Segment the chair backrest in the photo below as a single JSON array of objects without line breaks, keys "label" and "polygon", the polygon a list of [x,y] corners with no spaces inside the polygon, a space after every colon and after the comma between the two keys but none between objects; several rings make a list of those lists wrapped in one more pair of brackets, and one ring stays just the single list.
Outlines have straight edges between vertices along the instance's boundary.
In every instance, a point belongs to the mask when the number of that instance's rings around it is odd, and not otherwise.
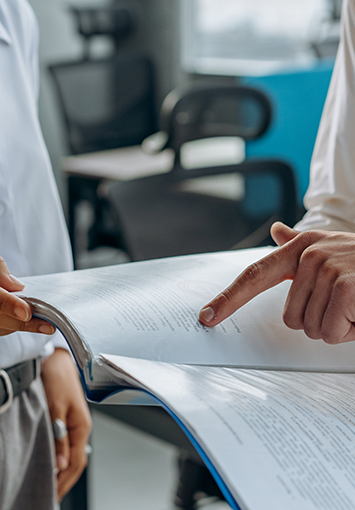
[{"label": "chair backrest", "polygon": [[118,3],[104,6],[86,7],[71,6],[70,9],[74,16],[77,24],[77,30],[79,34],[86,38],[101,35],[111,36],[114,39],[124,39],[133,33],[136,28],[136,13],[132,11],[132,7],[125,3]]},{"label": "chair backrest", "polygon": [[165,146],[174,149],[178,161],[182,145],[188,142],[206,138],[232,136],[239,137],[246,141],[254,140],[260,137],[267,129],[270,123],[272,112],[271,105],[265,94],[253,88],[235,85],[229,86],[202,86],[198,85],[185,89],[177,89],[170,93],[163,103],[160,116],[160,126],[162,131],[166,133],[166,141]]},{"label": "chair backrest", "polygon": [[145,144],[148,150],[158,152],[167,146],[175,150],[176,160],[171,172],[117,183],[107,188],[106,206],[120,226],[118,241],[124,244],[132,260],[138,260],[200,252],[224,250],[233,247],[243,248],[270,243],[269,234],[271,223],[279,219],[292,226],[297,219],[295,182],[292,168],[281,160],[259,158],[255,159],[232,158],[227,164],[224,157],[192,165],[186,164],[186,157],[180,165],[180,153],[184,144],[202,139],[221,137],[239,137],[245,140],[257,139],[267,130],[271,117],[271,106],[265,95],[249,87],[232,86],[220,87],[213,85],[175,91],[165,100],[162,110],[159,136],[153,135]]},{"label": "chair backrest", "polygon": [[62,114],[66,125],[66,134],[71,153],[77,154],[140,144],[146,137],[157,131],[157,118],[155,100],[155,88],[154,67],[150,59],[143,55],[126,53],[105,59],[74,61],[48,66],[55,82]]},{"label": "chair backrest", "polygon": [[173,149],[175,154],[175,163],[170,176],[177,180],[194,179],[209,175],[237,173],[244,179],[244,191],[241,206],[245,214],[252,218],[272,216],[277,210],[281,219],[290,225],[295,224],[297,217],[295,180],[292,168],[285,162],[270,154],[268,158],[258,157],[255,161],[247,159],[243,162],[227,164],[214,163],[209,167],[186,168],[181,160],[182,148],[185,143],[208,138],[225,137],[238,137],[251,144],[265,134],[271,124],[273,114],[271,102],[266,94],[252,86],[206,84],[208,85],[191,85],[187,88],[174,90],[166,98],[162,106],[160,117],[160,132],[143,143],[149,152],[159,152],[167,147]]},{"label": "chair backrest", "polygon": [[87,59],[89,56],[90,48],[89,44],[94,37],[99,36],[103,36],[111,38],[117,51],[120,47],[121,43],[135,33],[138,24],[139,12],[138,5],[131,0],[128,2],[122,1],[102,6],[95,6],[87,7],[71,6],[70,11],[74,17],[77,31],[83,38],[85,43],[84,52]]},{"label": "chair backrest", "polygon": [[[167,133],[165,146],[175,150],[175,162],[174,171],[176,178],[192,178],[204,173],[209,173],[209,169],[184,170],[181,160],[181,147],[188,142],[211,137],[238,137],[244,140],[249,146],[263,137],[271,126],[273,118],[273,106],[267,95],[262,91],[249,85],[210,85],[193,85],[186,89],[177,89],[169,94],[162,105],[160,123],[162,131]],[[234,168],[221,166],[211,169],[211,173],[237,171],[244,177],[244,195],[242,206],[244,213],[255,218],[271,216],[276,209],[280,211],[283,221],[292,226],[296,220],[296,187],[292,168],[282,160],[273,158],[272,153],[267,160],[259,159],[255,162],[248,160]]]}]

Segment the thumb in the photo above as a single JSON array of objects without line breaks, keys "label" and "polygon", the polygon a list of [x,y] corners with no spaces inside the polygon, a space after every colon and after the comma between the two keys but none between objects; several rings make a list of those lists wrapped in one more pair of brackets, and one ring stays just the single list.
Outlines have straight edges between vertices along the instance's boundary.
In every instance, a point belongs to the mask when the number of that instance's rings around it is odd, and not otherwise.
[{"label": "thumb", "polygon": [[17,279],[16,277],[11,274],[3,258],[0,257],[0,287],[1,287],[10,292],[19,291],[24,288],[24,284]]},{"label": "thumb", "polygon": [[278,246],[282,246],[296,237],[300,232],[297,231],[291,228],[280,222],[277,222],[272,225],[271,230],[271,235],[274,240]]}]

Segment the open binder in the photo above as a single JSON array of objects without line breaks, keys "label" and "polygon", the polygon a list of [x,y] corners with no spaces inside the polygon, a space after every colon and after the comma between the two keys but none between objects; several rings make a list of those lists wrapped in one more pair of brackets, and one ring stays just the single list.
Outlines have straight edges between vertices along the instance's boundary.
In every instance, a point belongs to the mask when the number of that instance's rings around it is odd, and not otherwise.
[{"label": "open binder", "polygon": [[289,286],[286,282],[258,296],[217,327],[207,328],[198,322],[198,310],[233,280],[246,266],[270,252],[271,248],[170,258],[60,274],[25,278],[25,290],[18,294],[30,303],[35,314],[53,323],[65,336],[80,371],[88,400],[115,404],[158,404],[163,406],[181,426],[203,458],[232,508],[244,510],[272,509],[339,510],[355,509],[355,422],[355,343],[334,346],[308,339],[302,331],[291,331],[282,323],[282,309]]}]

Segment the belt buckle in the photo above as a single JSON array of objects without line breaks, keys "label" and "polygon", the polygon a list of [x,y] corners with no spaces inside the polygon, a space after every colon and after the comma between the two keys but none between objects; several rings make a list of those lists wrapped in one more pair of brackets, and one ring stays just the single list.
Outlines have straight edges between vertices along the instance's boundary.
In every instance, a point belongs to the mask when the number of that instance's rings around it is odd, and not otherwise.
[{"label": "belt buckle", "polygon": [[5,370],[0,370],[0,377],[3,379],[8,396],[8,398],[5,402],[5,403],[0,406],[0,415],[4,413],[11,405],[13,401],[13,389],[11,381],[9,376]]}]

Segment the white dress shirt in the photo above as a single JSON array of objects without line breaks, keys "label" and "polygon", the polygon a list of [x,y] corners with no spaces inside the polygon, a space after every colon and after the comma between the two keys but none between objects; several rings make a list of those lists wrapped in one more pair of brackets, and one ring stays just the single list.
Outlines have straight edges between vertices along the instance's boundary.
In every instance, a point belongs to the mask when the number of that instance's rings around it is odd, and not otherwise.
[{"label": "white dress shirt", "polygon": [[305,205],[308,212],[296,228],[303,231],[312,229],[333,230],[355,232],[355,0],[344,0],[342,18],[340,44],[331,82],[320,125],[311,165],[310,185],[305,197]]},{"label": "white dress shirt", "polygon": [[[39,82],[37,55],[38,47],[38,28],[32,9],[26,0],[0,0],[0,254],[5,260],[11,272],[17,277],[66,271],[72,269],[72,259],[69,241],[61,205],[48,154],[45,145],[38,118],[37,105]],[[0,367],[4,368],[39,355],[43,351],[48,340],[48,336],[25,333],[15,333],[8,336],[0,337]],[[52,344],[64,346],[62,338],[57,333],[52,339]],[[47,345],[47,352],[54,348]]]}]

